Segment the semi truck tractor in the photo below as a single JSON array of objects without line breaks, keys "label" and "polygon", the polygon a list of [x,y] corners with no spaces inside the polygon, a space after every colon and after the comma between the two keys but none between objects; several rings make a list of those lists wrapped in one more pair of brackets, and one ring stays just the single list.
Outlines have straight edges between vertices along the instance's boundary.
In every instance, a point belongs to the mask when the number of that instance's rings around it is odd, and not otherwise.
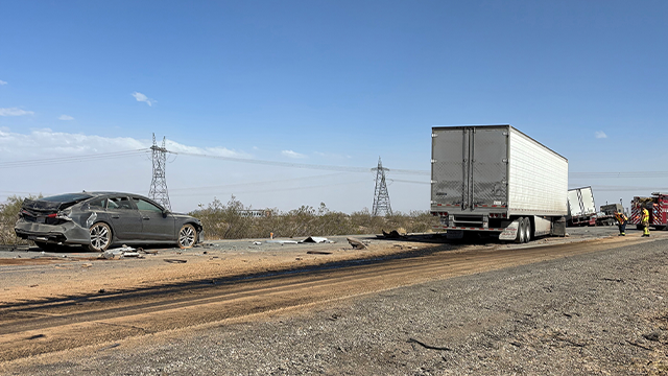
[{"label": "semi truck tractor", "polygon": [[435,230],[445,230],[448,239],[460,239],[467,233],[497,237],[503,241],[527,242],[536,237],[549,235],[566,236],[566,216],[568,212],[568,160],[510,125],[478,125],[474,126],[440,126],[432,128],[431,193],[431,213],[439,218],[439,223],[434,226]]}]

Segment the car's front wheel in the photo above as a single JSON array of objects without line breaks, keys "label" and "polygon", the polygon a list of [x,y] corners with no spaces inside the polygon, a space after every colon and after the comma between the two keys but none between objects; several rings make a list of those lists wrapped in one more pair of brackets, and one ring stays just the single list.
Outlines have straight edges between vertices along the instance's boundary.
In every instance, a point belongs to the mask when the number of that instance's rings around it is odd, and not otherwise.
[{"label": "car's front wheel", "polygon": [[91,225],[90,232],[91,242],[88,248],[93,251],[102,252],[106,251],[112,243],[112,231],[109,225],[103,222],[99,222]]},{"label": "car's front wheel", "polygon": [[192,224],[184,224],[179,231],[177,240],[178,246],[182,249],[186,249],[191,248],[195,245],[197,238],[197,231]]}]

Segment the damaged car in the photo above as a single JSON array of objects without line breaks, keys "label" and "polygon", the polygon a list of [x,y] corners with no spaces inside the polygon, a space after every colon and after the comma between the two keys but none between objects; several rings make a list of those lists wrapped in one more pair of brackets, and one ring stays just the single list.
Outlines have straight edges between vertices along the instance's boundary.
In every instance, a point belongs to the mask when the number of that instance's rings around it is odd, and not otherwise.
[{"label": "damaged car", "polygon": [[175,244],[184,249],[190,248],[203,240],[203,228],[199,219],[185,214],[173,213],[149,198],[136,194],[116,192],[84,192],[78,193],[70,193],[35,199],[24,199],[15,228],[16,235],[21,238],[32,241],[43,250],[52,250],[58,246],[84,246],[94,251],[103,252],[114,244],[138,245],[153,244]]}]

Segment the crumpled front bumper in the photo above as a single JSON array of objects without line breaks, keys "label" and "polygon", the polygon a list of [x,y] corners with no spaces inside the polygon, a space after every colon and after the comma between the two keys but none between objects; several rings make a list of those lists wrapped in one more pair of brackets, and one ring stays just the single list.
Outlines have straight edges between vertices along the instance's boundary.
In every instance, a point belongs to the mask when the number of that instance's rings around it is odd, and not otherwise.
[{"label": "crumpled front bumper", "polygon": [[55,225],[30,222],[20,217],[15,226],[15,232],[17,236],[23,239],[58,244],[79,244],[86,245],[91,243],[89,230],[80,226],[74,222],[70,221]]}]

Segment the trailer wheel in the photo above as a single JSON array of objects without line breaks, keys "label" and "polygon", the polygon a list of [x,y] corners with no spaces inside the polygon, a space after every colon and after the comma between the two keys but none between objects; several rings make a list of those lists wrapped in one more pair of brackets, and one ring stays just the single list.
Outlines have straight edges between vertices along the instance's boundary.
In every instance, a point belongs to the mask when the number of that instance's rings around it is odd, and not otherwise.
[{"label": "trailer wheel", "polygon": [[531,241],[531,223],[529,218],[528,217],[525,217],[523,218],[524,222],[524,229],[525,231],[524,242],[527,243]]},{"label": "trailer wheel", "polygon": [[518,226],[517,237],[515,242],[520,244],[526,242],[526,238],[525,223],[524,217],[522,217],[518,219]]}]

